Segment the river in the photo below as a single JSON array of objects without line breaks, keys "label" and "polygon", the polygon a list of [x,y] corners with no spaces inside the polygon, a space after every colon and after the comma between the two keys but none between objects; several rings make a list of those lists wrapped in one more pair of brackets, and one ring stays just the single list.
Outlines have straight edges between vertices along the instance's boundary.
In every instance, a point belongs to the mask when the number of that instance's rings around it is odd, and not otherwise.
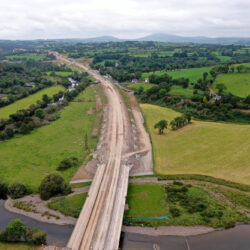
[{"label": "river", "polygon": [[[160,247],[160,250],[250,250],[250,224],[247,225],[239,225],[231,229],[216,231],[202,235],[185,237],[179,236],[151,236],[139,234],[127,233],[123,233],[123,240],[121,244],[123,250],[152,250],[155,243]],[[11,220],[19,218],[28,226],[32,227],[36,227],[47,232],[47,243],[51,245],[62,246],[66,246],[67,243],[73,230],[73,226],[67,225],[63,226],[37,221],[31,218],[7,211],[4,207],[4,201],[0,199],[0,230],[6,227]]]},{"label": "river", "polygon": [[201,235],[184,237],[185,236],[151,236],[138,234],[128,233],[124,233],[123,235],[122,250],[153,250],[153,245],[156,244],[158,245],[160,250],[250,250],[250,224],[246,225],[239,225],[233,228],[225,230],[221,230]]}]

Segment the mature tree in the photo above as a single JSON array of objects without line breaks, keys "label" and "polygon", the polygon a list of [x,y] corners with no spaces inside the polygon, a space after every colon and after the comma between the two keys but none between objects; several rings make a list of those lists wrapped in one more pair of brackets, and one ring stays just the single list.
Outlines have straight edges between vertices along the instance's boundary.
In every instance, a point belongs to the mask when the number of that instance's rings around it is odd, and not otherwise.
[{"label": "mature tree", "polygon": [[19,219],[15,219],[10,222],[6,228],[7,229],[2,230],[0,234],[0,240],[11,242],[17,242],[21,240],[21,237],[23,237],[26,231],[26,227],[24,223]]},{"label": "mature tree", "polygon": [[16,183],[11,184],[8,189],[8,193],[12,199],[15,199],[23,197],[30,192],[28,191],[27,187],[23,184],[18,182],[14,182]]},{"label": "mature tree", "polygon": [[50,199],[49,198],[58,194],[69,194],[71,191],[71,189],[69,185],[64,181],[63,177],[57,174],[51,174],[47,176],[46,176],[41,183],[39,189],[41,199],[46,200]]},{"label": "mature tree", "polygon": [[165,128],[166,129],[167,129],[168,123],[166,120],[162,120],[160,121],[154,125],[154,128],[158,128],[158,132],[159,134],[163,134]]},{"label": "mature tree", "polygon": [[223,91],[227,89],[227,87],[222,83],[218,83],[220,84],[216,84],[216,89],[218,89],[220,95],[221,94],[222,94]]},{"label": "mature tree", "polygon": [[0,199],[7,199],[8,188],[7,184],[1,181],[0,182]]},{"label": "mature tree", "polygon": [[47,96],[49,95],[45,94],[42,96],[42,100],[47,104],[51,102],[50,101],[51,99]]},{"label": "mature tree", "polygon": [[208,74],[209,73],[205,72],[203,74],[203,80],[205,81],[207,78]]},{"label": "mature tree", "polygon": [[36,109],[35,114],[35,116],[41,119],[44,119],[45,115],[45,113],[43,109],[39,108],[40,109]]}]

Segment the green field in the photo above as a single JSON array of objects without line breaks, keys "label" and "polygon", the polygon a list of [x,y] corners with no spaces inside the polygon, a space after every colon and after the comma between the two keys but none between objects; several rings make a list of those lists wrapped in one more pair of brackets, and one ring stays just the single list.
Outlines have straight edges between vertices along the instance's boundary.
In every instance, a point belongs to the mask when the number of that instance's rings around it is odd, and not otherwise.
[{"label": "green field", "polygon": [[35,104],[38,100],[42,100],[42,96],[45,94],[46,94],[51,97],[60,91],[64,91],[65,89],[64,87],[60,85],[56,85],[39,91],[37,93],[30,95],[27,97],[19,100],[7,106],[0,108],[0,119],[2,118],[8,119],[10,115],[21,109],[25,109],[29,108],[30,105]]},{"label": "green field", "polygon": [[[247,222],[248,220],[246,216],[227,204],[225,201],[221,201],[202,188],[193,185],[169,184],[132,183],[129,186],[127,199],[128,209],[125,213],[125,224],[130,225],[142,225],[155,227],[167,225],[181,225],[185,226],[204,225],[208,225],[217,228],[225,227],[228,225],[232,225],[238,222]],[[178,216],[174,216],[171,211],[172,207],[180,211]],[[162,216],[168,216],[168,218],[158,218]],[[165,187],[170,188],[165,191]]]},{"label": "green field", "polygon": [[158,74],[162,74],[166,73],[170,75],[175,79],[176,78],[182,78],[180,77],[189,78],[189,79],[190,84],[192,81],[193,83],[197,82],[198,79],[203,77],[203,73],[205,72],[209,73],[212,67],[204,67],[200,68],[195,68],[183,69],[172,71],[159,71],[147,73],[143,73],[142,76],[143,79],[145,79],[149,77],[149,75],[153,73]]},{"label": "green field", "polygon": [[88,195],[88,193],[81,193],[83,194],[79,194],[67,197],[62,197],[54,198],[48,203],[48,207],[52,209],[60,211],[63,214],[67,216],[71,216],[77,218],[78,218],[79,214],[80,214],[82,207]]},{"label": "green field", "polygon": [[217,56],[218,60],[219,58],[221,62],[227,62],[231,60],[232,58],[229,56]]},{"label": "green field", "polygon": [[130,217],[153,217],[162,216],[166,215],[166,210],[165,197],[164,188],[162,185],[156,184],[139,184],[131,183],[129,185],[127,198],[127,202],[129,205],[129,210],[125,212],[125,216]]},{"label": "green field", "polygon": [[169,123],[174,118],[181,114],[170,109],[148,104],[140,104],[152,140],[155,172],[162,175],[175,174],[201,174],[245,184],[250,184],[250,153],[250,125],[229,124],[210,122],[193,121],[193,123],[173,132],[170,128],[162,135],[158,135],[157,130],[153,128],[155,123],[162,119],[166,119]]},{"label": "green field", "polygon": [[194,89],[188,88],[184,88],[180,86],[174,85],[173,85],[170,90],[169,92],[171,95],[184,96],[187,98],[192,97],[193,95],[193,93]]},{"label": "green field", "polygon": [[28,60],[30,59],[38,61],[41,60],[45,59],[47,55],[45,54],[38,54],[32,53],[28,53],[26,54],[18,55],[6,56],[6,59],[13,60]]},{"label": "green field", "polygon": [[[61,161],[66,157],[76,156],[82,163],[88,154],[84,149],[84,136],[86,132],[90,136],[92,129],[92,125],[94,120],[95,114],[88,115],[87,113],[90,109],[95,107],[95,95],[92,88],[88,87],[84,92],[77,97],[77,100],[85,100],[82,102],[72,102],[65,109],[61,111],[61,117],[47,126],[44,126],[34,131],[30,134],[4,142],[0,142],[0,156],[1,162],[0,175],[0,179],[10,183],[17,181],[22,182],[29,186],[34,191],[36,191],[41,181],[47,174],[55,171],[60,161]],[[73,167],[61,173],[66,180],[69,181],[78,167]],[[97,138],[93,138],[89,136],[88,144],[90,149],[95,149],[97,142]]]},{"label": "green field", "polygon": [[[67,77],[72,75],[73,73],[74,72],[70,72],[56,71],[58,72],[54,72],[56,76]],[[50,71],[45,73],[49,76],[50,76],[52,72],[53,71]]]},{"label": "green field", "polygon": [[144,92],[145,91],[153,87],[153,86],[157,86],[156,84],[144,83],[133,83],[135,84],[131,84],[130,83],[129,88],[136,90],[139,90],[140,87],[143,87]]},{"label": "green field", "polygon": [[10,243],[0,242],[0,249],[3,250],[35,250],[39,249],[39,246],[33,246],[29,244],[25,243]]},{"label": "green field", "polygon": [[227,87],[226,92],[230,92],[235,95],[241,97],[245,97],[249,95],[250,95],[250,73],[235,73],[231,74],[221,74],[217,76],[216,81],[213,83],[212,87],[215,91],[216,89],[216,84],[220,84],[222,83]]}]

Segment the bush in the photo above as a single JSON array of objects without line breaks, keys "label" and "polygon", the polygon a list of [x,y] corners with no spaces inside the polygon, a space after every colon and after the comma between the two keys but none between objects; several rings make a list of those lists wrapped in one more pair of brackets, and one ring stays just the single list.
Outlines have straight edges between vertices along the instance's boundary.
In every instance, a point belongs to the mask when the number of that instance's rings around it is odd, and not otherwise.
[{"label": "bush", "polygon": [[28,194],[28,190],[26,186],[24,184],[16,182],[16,183],[11,184],[8,189],[8,193],[12,199],[15,199],[23,197],[27,194]]},{"label": "bush", "polygon": [[7,199],[8,187],[6,183],[0,181],[0,199]]},{"label": "bush", "polygon": [[14,130],[11,128],[9,127],[5,129],[5,132],[9,138],[12,138],[14,135]]},{"label": "bush", "polygon": [[60,170],[64,170],[77,165],[78,163],[78,159],[75,157],[69,157],[71,158],[66,158],[60,162],[59,167],[58,165],[57,170],[62,171]]},{"label": "bush", "polygon": [[71,188],[70,187],[64,180],[61,175],[55,174],[51,174],[47,176],[46,176],[41,183],[39,190],[41,199],[46,200],[58,194],[62,194],[65,195],[70,193],[71,192]]},{"label": "bush", "polygon": [[5,229],[1,231],[0,236],[0,240],[2,241],[15,242],[20,241],[22,236],[24,236],[24,235],[26,231],[26,227],[24,223],[19,219],[15,219],[17,220],[12,220]]},{"label": "bush", "polygon": [[44,119],[45,115],[45,113],[43,109],[39,108],[40,109],[36,109],[35,114],[35,116],[41,119]]},{"label": "bush", "polygon": [[181,215],[180,210],[176,207],[170,207],[170,213],[171,213],[173,217],[179,217]]},{"label": "bush", "polygon": [[24,238],[26,242],[38,245],[45,244],[46,244],[46,232],[38,230],[37,228],[27,228],[25,233]]},{"label": "bush", "polygon": [[18,242],[23,240],[23,237],[26,242],[38,245],[45,244],[46,244],[46,232],[40,230],[36,228],[32,228],[26,227],[26,225],[19,219],[15,219],[17,220],[12,220],[5,229],[3,229],[0,233],[0,241],[13,242]]}]

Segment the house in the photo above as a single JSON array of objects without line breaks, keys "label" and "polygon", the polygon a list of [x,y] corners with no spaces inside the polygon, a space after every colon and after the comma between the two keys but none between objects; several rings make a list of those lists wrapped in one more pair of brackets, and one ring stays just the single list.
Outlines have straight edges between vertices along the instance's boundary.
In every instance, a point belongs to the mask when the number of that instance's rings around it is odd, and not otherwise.
[{"label": "house", "polygon": [[217,101],[221,100],[221,96],[215,95],[214,94],[213,98],[216,102]]},{"label": "house", "polygon": [[138,80],[136,79],[134,79],[130,82],[134,83],[138,83]]}]

